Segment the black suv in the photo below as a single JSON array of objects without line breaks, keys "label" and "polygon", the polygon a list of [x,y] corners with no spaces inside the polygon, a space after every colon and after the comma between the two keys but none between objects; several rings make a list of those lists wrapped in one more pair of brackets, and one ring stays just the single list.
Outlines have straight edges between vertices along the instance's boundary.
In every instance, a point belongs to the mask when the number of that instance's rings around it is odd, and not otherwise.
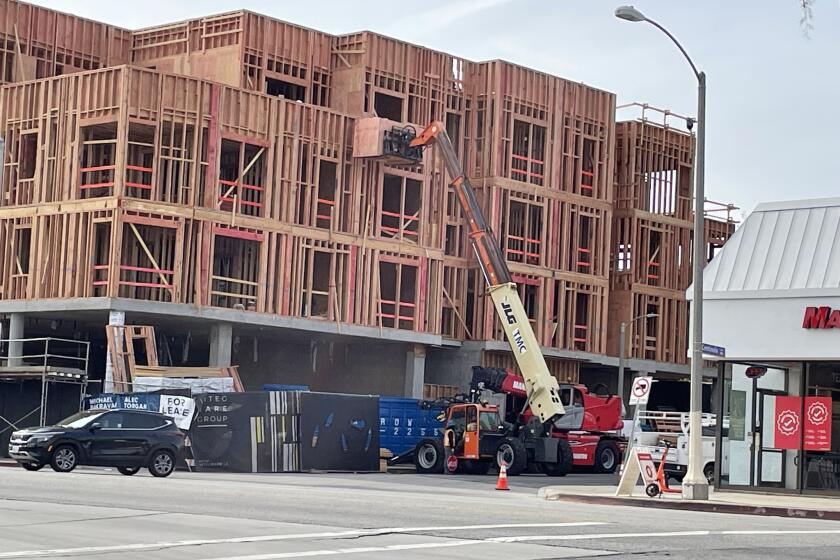
[{"label": "black suv", "polygon": [[173,420],[161,414],[143,411],[118,409],[114,410],[94,410],[80,412],[52,426],[17,431],[12,434],[8,454],[27,470],[36,471],[48,463],[56,472],[70,472],[78,465],[115,466],[121,474],[131,476],[146,466],[154,477],[167,477],[174,469],[178,458],[182,456],[186,435],[178,429]]}]

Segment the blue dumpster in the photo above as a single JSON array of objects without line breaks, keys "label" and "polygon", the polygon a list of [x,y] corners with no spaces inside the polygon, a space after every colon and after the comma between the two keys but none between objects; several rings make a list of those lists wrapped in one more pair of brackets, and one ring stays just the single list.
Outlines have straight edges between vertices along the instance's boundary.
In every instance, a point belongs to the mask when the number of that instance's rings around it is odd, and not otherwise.
[{"label": "blue dumpster", "polygon": [[420,440],[427,437],[438,438],[442,436],[443,422],[437,420],[437,416],[442,413],[444,409],[440,407],[424,410],[419,405],[419,401],[415,399],[394,397],[380,397],[380,447],[391,451],[395,456],[415,447]]}]

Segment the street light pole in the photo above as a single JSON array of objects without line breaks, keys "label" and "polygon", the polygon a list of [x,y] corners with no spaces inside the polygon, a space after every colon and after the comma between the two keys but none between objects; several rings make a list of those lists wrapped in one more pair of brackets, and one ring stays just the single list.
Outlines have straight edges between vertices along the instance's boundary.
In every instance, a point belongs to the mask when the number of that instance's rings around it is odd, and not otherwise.
[{"label": "street light pole", "polygon": [[[627,323],[623,321],[620,325],[619,356],[618,385],[617,393],[621,400],[621,416],[624,420],[625,410],[624,404],[625,400],[624,389],[625,357],[626,329]],[[629,323],[632,324],[639,320],[658,317],[659,315],[654,313],[644,315],[633,318]]]},{"label": "street light pole", "polygon": [[703,472],[702,455],[702,394],[703,342],[703,273],[706,255],[705,250],[705,229],[704,210],[705,194],[704,181],[705,177],[706,99],[706,76],[704,72],[698,72],[698,116],[696,178],[695,185],[693,279],[693,299],[690,309],[693,329],[690,390],[689,433],[689,464],[683,483],[683,497],[689,500],[709,500],[709,484]]},{"label": "street light pole", "polygon": [[619,351],[618,385],[617,393],[621,401],[621,408],[620,413],[622,421],[625,415],[625,411],[624,402],[625,402],[624,391],[625,361],[625,343],[626,323],[621,321],[620,328]]},{"label": "street light pole", "polygon": [[633,22],[647,22],[662,31],[679,49],[691,67],[698,81],[698,118],[695,191],[694,202],[693,300],[690,309],[692,329],[689,426],[689,465],[683,481],[683,498],[690,500],[707,500],[709,496],[708,482],[703,474],[702,453],[702,371],[703,359],[702,355],[703,321],[703,272],[705,261],[705,244],[704,217],[705,185],[706,91],[706,75],[698,69],[683,47],[669,31],[656,22],[647,18],[632,6],[622,6],[615,10],[616,17]]}]

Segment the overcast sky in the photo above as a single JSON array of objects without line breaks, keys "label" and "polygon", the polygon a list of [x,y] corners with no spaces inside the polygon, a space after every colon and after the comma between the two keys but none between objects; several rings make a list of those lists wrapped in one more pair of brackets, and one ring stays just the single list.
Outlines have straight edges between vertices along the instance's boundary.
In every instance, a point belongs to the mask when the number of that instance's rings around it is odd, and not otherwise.
[{"label": "overcast sky", "polygon": [[[708,77],[707,197],[735,203],[749,212],[759,201],[840,196],[836,172],[840,159],[840,0],[815,0],[814,27],[808,39],[802,34],[800,0],[636,0],[635,6],[675,34]],[[243,8],[335,34],[368,29],[473,60],[501,58],[617,93],[619,102],[642,101],[686,115],[696,114],[696,83],[690,69],[666,37],[650,25],[617,20],[612,13],[622,0],[428,0],[419,3],[390,0],[144,0],[140,2],[115,2],[111,0],[37,0],[38,4],[129,28],[138,28]]]}]

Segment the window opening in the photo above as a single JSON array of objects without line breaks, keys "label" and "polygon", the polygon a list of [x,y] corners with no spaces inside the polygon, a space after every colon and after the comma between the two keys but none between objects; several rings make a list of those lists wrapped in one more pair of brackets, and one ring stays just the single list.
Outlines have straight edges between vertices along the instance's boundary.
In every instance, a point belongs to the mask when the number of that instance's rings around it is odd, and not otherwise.
[{"label": "window opening", "polygon": [[115,183],[115,168],[117,136],[117,123],[109,123],[90,126],[81,128],[81,146],[80,177],[79,190],[83,198],[90,198],[108,196],[112,194]]},{"label": "window opening", "polygon": [[595,141],[588,138],[583,138],[583,149],[581,167],[581,173],[580,190],[582,195],[589,196],[594,196],[595,178]]},{"label": "window opening", "polygon": [[662,235],[660,231],[649,231],[648,257],[646,277],[647,283],[654,286],[659,285],[661,262],[661,241]]},{"label": "window opening", "polygon": [[505,246],[507,259],[514,262],[520,262],[530,264],[539,264],[541,256],[542,210],[539,206],[520,201],[512,200],[509,203],[508,214],[503,224],[503,231],[505,231]]},{"label": "window opening", "polygon": [[305,252],[304,259],[303,297],[301,313],[306,317],[328,317],[330,312],[330,280],[332,276],[332,254],[326,252],[313,250]]},{"label": "window opening", "polygon": [[512,155],[512,166],[511,175],[513,179],[538,185],[544,185],[546,128],[541,126],[518,120],[514,120]]},{"label": "window opening", "polygon": [[93,258],[93,279],[92,283],[94,296],[103,296],[107,295],[107,288],[109,284],[110,255],[111,235],[111,224],[108,222],[94,224],[93,249],[92,260]]},{"label": "window opening", "polygon": [[383,178],[382,203],[380,229],[383,236],[417,241],[419,236],[422,182],[417,180],[393,175],[385,174]]},{"label": "window opening", "polygon": [[380,265],[380,309],[379,313],[381,325],[385,327],[411,330],[415,327],[416,315],[416,300],[417,266],[382,261]]},{"label": "window opening", "polygon": [[266,93],[271,96],[282,97],[288,100],[306,102],[306,87],[293,83],[277,79],[265,77],[266,87]]},{"label": "window opening", "polygon": [[223,210],[249,216],[262,216],[264,206],[263,201],[266,168],[264,155],[265,148],[255,145],[224,139],[221,145],[218,207]]},{"label": "window opening", "polygon": [[319,168],[317,208],[316,213],[316,227],[327,229],[331,229],[335,218],[337,182],[336,178],[337,164],[329,161],[321,160]]},{"label": "window opening", "polygon": [[[211,305],[244,310],[255,310],[258,297],[258,283],[260,243],[254,240],[218,234],[215,237],[213,271],[211,293]],[[234,229],[234,235],[239,231]]]},{"label": "window opening", "polygon": [[184,204],[191,204],[193,200],[190,194],[194,170],[193,161],[194,157],[195,127],[188,124],[169,121],[164,121],[161,126],[160,139],[160,162],[158,174],[158,198],[163,201]]},{"label": "window opening", "polygon": [[[124,229],[118,280],[120,297],[158,301],[171,301],[173,286],[175,259],[175,229],[143,225],[138,225],[128,222]],[[107,270],[106,264],[99,270]]]},{"label": "window opening", "polygon": [[585,293],[577,293],[575,300],[575,314],[573,340],[575,348],[579,350],[586,350],[589,337],[589,311],[590,295]]},{"label": "window opening", "polygon": [[126,194],[132,197],[150,199],[153,188],[152,184],[153,164],[155,152],[155,127],[130,122],[128,134],[125,184]]},{"label": "window opening", "polygon": [[380,92],[375,92],[374,97],[374,109],[377,116],[383,118],[398,122],[403,122],[403,101],[401,98]]},{"label": "window opening", "polygon": [[577,271],[583,273],[593,273],[592,247],[591,243],[592,225],[592,216],[579,216],[578,246],[578,250]]}]

